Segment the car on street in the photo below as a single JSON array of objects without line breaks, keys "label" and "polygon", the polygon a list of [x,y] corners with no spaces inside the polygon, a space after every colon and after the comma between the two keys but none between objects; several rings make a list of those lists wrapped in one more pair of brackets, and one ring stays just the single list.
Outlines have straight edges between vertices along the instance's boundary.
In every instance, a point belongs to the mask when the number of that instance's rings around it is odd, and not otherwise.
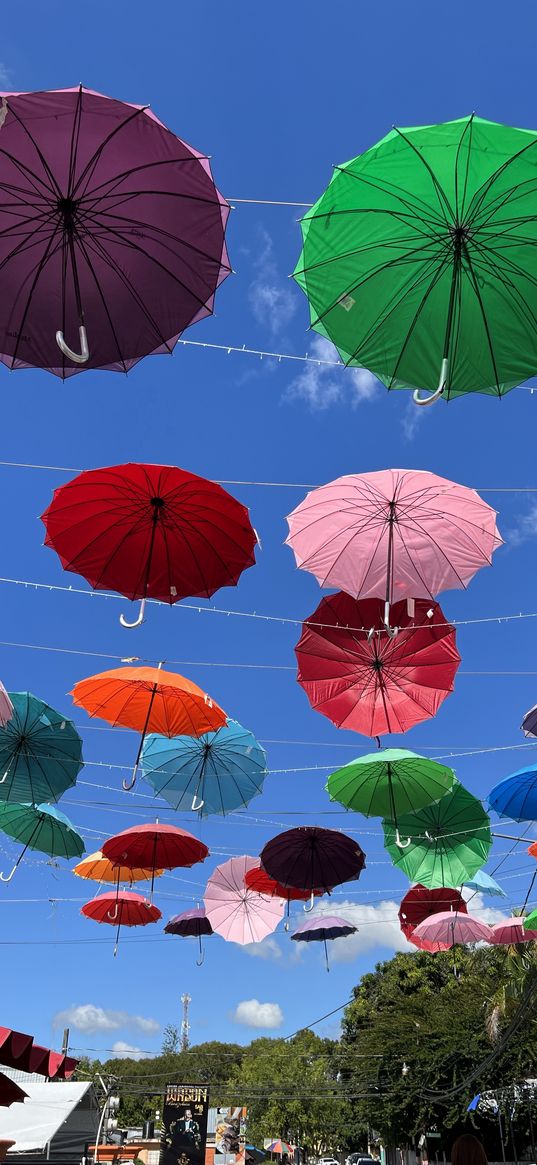
[{"label": "car on street", "polygon": [[377,1165],[370,1154],[357,1152],[353,1152],[346,1158],[345,1165]]}]

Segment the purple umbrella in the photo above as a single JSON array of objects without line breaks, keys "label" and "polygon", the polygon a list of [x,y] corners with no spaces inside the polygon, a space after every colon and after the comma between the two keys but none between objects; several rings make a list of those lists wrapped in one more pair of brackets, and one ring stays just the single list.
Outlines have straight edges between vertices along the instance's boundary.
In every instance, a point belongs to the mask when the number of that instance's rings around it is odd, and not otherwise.
[{"label": "purple umbrella", "polygon": [[291,937],[293,941],[302,942],[322,941],[324,943],[326,966],[327,971],[329,971],[327,940],[332,940],[341,937],[346,937],[357,932],[358,928],[346,920],[337,916],[321,915],[308,920],[299,927]]},{"label": "purple umbrella", "polygon": [[300,826],[280,834],[268,842],[261,852],[260,861],[267,874],[281,885],[312,892],[311,910],[313,904],[313,891],[329,892],[336,885],[358,878],[365,865],[365,855],[357,842],[341,832],[316,826]]},{"label": "purple umbrella", "polygon": [[213,934],[213,928],[203,908],[198,907],[186,911],[171,918],[164,928],[165,933],[186,937],[197,937],[199,944],[199,958],[196,962],[200,967],[204,960],[204,954],[201,936]]},{"label": "purple umbrella", "polygon": [[524,716],[521,727],[526,737],[537,737],[537,705],[534,705]]},{"label": "purple umbrella", "polygon": [[2,288],[0,303],[0,360],[10,368],[41,367],[63,378],[89,367],[125,372],[147,354],[170,353],[184,328],[212,313],[216,289],[230,271],[224,234],[229,207],[214,185],[208,159],[179,139],[146,107],[126,104],[81,87],[75,89],[0,95],[0,189],[0,265]]}]

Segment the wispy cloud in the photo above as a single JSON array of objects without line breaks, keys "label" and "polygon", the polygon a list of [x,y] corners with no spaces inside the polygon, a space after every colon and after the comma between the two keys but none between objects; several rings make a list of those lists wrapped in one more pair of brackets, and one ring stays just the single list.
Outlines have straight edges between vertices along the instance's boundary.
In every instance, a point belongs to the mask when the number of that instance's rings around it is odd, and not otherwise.
[{"label": "wispy cloud", "polygon": [[319,902],[310,916],[335,915],[344,919],[357,927],[357,933],[346,938],[339,938],[330,945],[329,957],[331,962],[351,962],[361,955],[379,947],[394,951],[411,951],[415,949],[406,939],[400,929],[398,917],[399,902],[386,900],[374,905],[365,905],[343,900],[337,902],[337,907],[331,901]]},{"label": "wispy cloud", "polygon": [[237,1006],[231,1018],[237,1023],[250,1028],[261,1029],[277,1029],[283,1024],[283,1013],[279,1003],[267,1002],[263,1003],[255,999],[241,1001]]},{"label": "wispy cloud", "polygon": [[[415,405],[410,395],[406,402],[402,417],[401,426],[404,438],[410,443],[414,440],[427,414],[426,408]],[[435,407],[434,404],[431,408]]]},{"label": "wispy cloud", "polygon": [[87,1003],[80,1005],[74,1005],[57,1013],[53,1019],[53,1027],[58,1028],[69,1026],[81,1032],[113,1031],[125,1028],[132,1028],[148,1034],[156,1033],[160,1028],[160,1024],[154,1019],[130,1014],[124,1011],[106,1009],[91,1003]]},{"label": "wispy cloud", "polygon": [[138,1061],[140,1060],[149,1058],[152,1054],[141,1049],[124,1041],[118,1040],[112,1046],[112,1052],[119,1058],[126,1058]]},{"label": "wispy cloud", "polygon": [[355,408],[361,404],[373,401],[377,396],[380,386],[375,376],[366,369],[337,367],[330,363],[319,363],[320,361],[337,362],[339,358],[336,348],[330,341],[321,336],[315,336],[311,343],[308,360],[286,390],[283,399],[289,402],[298,401],[304,402],[314,411],[324,411],[335,405],[345,405]]},{"label": "wispy cloud", "polygon": [[288,279],[279,272],[274,253],[274,248],[271,236],[263,228],[260,232],[260,249],[255,262],[255,276],[249,287],[249,302],[253,313],[258,322],[268,329],[273,337],[279,336],[296,312],[298,303]]},{"label": "wispy cloud", "polygon": [[526,512],[520,515],[511,529],[507,531],[505,540],[507,547],[516,548],[536,538],[537,536],[537,502],[534,502]]},{"label": "wispy cloud", "polygon": [[0,62],[0,90],[6,91],[10,91],[13,86],[12,74],[10,69],[2,62]]},{"label": "wispy cloud", "polygon": [[259,958],[263,960],[272,961],[278,960],[282,958],[282,951],[280,946],[276,939],[272,937],[268,937],[260,942],[248,944],[244,945],[242,949],[247,954],[255,958]]}]

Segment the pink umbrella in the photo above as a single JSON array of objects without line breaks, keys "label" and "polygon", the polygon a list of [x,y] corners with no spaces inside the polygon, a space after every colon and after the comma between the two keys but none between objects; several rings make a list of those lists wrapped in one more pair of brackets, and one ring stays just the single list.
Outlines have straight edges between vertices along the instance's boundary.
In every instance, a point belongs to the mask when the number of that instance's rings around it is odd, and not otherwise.
[{"label": "pink umbrella", "polygon": [[14,712],[14,708],[9,696],[4,686],[0,680],[0,727],[5,727],[12,717]]},{"label": "pink umbrella", "polygon": [[524,929],[524,917],[514,916],[493,926],[491,942],[500,945],[512,945],[518,943],[523,943],[537,939],[537,930],[532,930]]},{"label": "pink umbrella", "polygon": [[436,949],[442,950],[455,945],[484,941],[489,943],[493,941],[491,928],[468,914],[455,911],[444,911],[433,914],[415,927],[413,934],[417,939],[425,940],[429,943],[438,944]]},{"label": "pink umbrella", "polygon": [[282,899],[257,893],[244,884],[246,875],[253,867],[259,866],[259,859],[244,855],[231,859],[216,868],[207,884],[204,897],[206,916],[215,932],[227,940],[243,945],[260,941],[275,930],[284,913],[285,903]]},{"label": "pink umbrella", "polygon": [[475,491],[426,471],[394,469],[370,473],[343,476],[310,492],[288,518],[290,532],[286,542],[293,549],[298,567],[312,572],[322,586],[341,589],[356,598],[385,596],[385,621],[388,626],[390,603],[424,593],[435,597],[441,590],[465,587],[480,568],[491,563],[492,553],[502,543],[496,524],[496,513]]}]

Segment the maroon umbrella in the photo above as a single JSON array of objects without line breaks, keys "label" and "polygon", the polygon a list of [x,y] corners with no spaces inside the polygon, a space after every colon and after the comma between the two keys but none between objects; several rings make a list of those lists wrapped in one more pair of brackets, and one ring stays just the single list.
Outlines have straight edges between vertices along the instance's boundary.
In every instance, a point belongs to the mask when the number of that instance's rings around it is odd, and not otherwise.
[{"label": "maroon umbrella", "polygon": [[[447,887],[442,887],[430,889],[418,883],[410,888],[401,901],[399,913],[400,928],[407,939],[421,949],[430,951],[439,949],[438,943],[431,944],[430,940],[417,937],[413,934],[417,925],[434,914],[451,910],[460,913],[467,914],[467,905],[458,889]],[[449,949],[450,944],[446,944],[445,949]]]},{"label": "maroon umbrella", "polygon": [[268,842],[261,852],[260,859],[263,868],[269,876],[282,885],[309,891],[312,896],[321,889],[327,893],[336,885],[358,878],[365,865],[365,855],[357,842],[341,832],[316,826],[300,826],[280,834]]},{"label": "maroon umbrella", "polygon": [[208,159],[173,135],[147,107],[126,104],[81,87],[49,92],[3,94],[0,109],[1,150],[0,267],[3,282],[0,303],[0,360],[10,368],[39,367],[65,378],[85,368],[103,368],[125,372],[147,354],[170,353],[184,328],[212,313],[216,289],[230,271],[224,236],[229,207],[214,185]]},{"label": "maroon umbrella", "polygon": [[24,1101],[28,1095],[19,1085],[4,1073],[0,1072],[0,1107],[10,1107],[12,1103]]}]

